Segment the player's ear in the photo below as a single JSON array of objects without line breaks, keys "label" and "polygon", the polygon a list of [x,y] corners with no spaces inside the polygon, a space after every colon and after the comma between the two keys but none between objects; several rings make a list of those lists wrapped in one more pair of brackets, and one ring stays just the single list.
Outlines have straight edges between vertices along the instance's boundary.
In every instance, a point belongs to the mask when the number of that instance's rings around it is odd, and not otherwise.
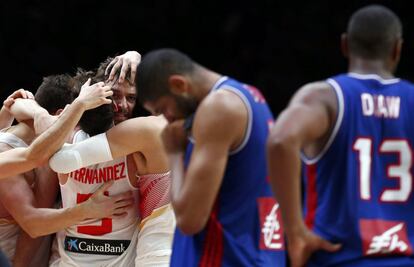
[{"label": "player's ear", "polygon": [[54,116],[60,115],[63,111],[65,109],[59,109],[53,114],[50,115],[56,115]]},{"label": "player's ear", "polygon": [[346,59],[347,58],[349,57],[348,37],[346,33],[343,33],[341,36],[341,49],[342,53]]},{"label": "player's ear", "polygon": [[181,75],[173,74],[175,75],[171,75],[168,79],[169,88],[171,92],[172,93],[176,95],[182,95],[187,93],[189,88],[188,83],[185,77]]},{"label": "player's ear", "polygon": [[400,38],[395,41],[392,52],[392,59],[394,62],[398,62],[400,58],[403,43],[403,39],[401,38]]}]

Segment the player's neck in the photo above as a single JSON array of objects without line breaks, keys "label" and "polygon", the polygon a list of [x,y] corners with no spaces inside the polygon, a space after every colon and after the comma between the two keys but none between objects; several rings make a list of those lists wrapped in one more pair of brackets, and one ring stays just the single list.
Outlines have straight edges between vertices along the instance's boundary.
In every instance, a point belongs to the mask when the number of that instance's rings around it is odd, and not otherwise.
[{"label": "player's neck", "polygon": [[198,102],[200,102],[209,94],[211,90],[219,79],[223,76],[219,74],[210,70],[203,68],[199,70],[198,69],[198,74],[196,79],[195,80],[197,91],[193,91],[193,95]]},{"label": "player's neck", "polygon": [[392,72],[389,68],[386,67],[386,63],[384,61],[380,60],[369,60],[357,58],[352,58],[354,59],[350,60],[348,71],[351,72],[361,74],[375,74],[385,79],[395,78]]},{"label": "player's neck", "polygon": [[34,139],[35,137],[35,133],[31,127],[31,126],[26,124],[26,123],[21,122],[16,125],[12,126],[7,132],[8,132],[18,137],[23,140],[26,144],[30,144]]}]

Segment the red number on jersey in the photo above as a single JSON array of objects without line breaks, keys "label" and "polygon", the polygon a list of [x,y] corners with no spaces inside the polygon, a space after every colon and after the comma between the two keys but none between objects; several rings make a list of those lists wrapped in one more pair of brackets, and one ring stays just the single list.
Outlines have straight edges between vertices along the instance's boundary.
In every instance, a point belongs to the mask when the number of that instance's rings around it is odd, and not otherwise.
[{"label": "red number on jersey", "polygon": [[[104,218],[100,221],[102,221],[101,225],[88,225],[78,226],[77,229],[78,232],[84,234],[92,235],[97,236],[103,235],[111,232],[112,230],[112,219],[110,218]],[[77,193],[77,203],[81,203],[89,199],[92,195],[92,193],[90,194],[83,194]],[[103,193],[107,196],[110,194],[106,191]]]}]

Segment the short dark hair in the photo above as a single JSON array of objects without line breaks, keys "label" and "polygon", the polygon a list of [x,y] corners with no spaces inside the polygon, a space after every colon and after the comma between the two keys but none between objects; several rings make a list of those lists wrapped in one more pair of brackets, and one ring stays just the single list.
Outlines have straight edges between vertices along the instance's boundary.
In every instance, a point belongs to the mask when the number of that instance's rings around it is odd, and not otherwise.
[{"label": "short dark hair", "polygon": [[400,20],[396,14],[388,8],[381,5],[369,5],[358,10],[352,15],[349,21],[347,29],[348,34],[349,50],[351,54],[367,59],[384,59],[389,56],[396,40],[402,36],[402,25]]},{"label": "short dark hair", "polygon": [[43,82],[41,84],[38,88],[35,95],[35,99],[39,105],[46,109],[50,114],[56,113],[59,109],[63,109],[66,105],[72,102],[76,96],[74,89],[75,83],[74,79],[68,74],[62,74],[58,75],[54,75],[48,76],[43,78]]},{"label": "short dark hair", "polygon": [[153,101],[164,95],[170,94],[168,86],[168,79],[171,75],[178,74],[184,75],[187,74],[192,74],[198,64],[193,61],[189,56],[175,49],[164,48],[162,49],[154,50],[144,55],[144,56],[141,62],[138,66],[135,81],[138,94],[138,98],[141,103],[148,101]]},{"label": "short dark hair", "polygon": [[[113,123],[113,119],[114,113],[112,104],[105,104],[93,109],[85,111],[82,116],[79,122],[80,127],[83,131],[92,136],[105,132],[112,127]],[[86,71],[78,68],[76,75],[73,77],[76,81],[75,91],[80,92],[81,86],[91,77],[91,84],[102,81],[95,78],[95,73],[91,71]]]}]

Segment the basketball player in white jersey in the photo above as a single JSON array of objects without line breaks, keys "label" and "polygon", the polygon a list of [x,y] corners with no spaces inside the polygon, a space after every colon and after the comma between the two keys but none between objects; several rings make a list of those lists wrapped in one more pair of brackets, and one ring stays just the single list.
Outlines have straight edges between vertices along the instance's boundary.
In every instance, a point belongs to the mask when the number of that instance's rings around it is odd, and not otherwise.
[{"label": "basketball player in white jersey", "polygon": [[[140,194],[139,205],[141,218],[139,239],[138,240],[136,266],[169,266],[173,232],[175,228],[175,217],[170,202],[170,173],[160,173],[155,170],[150,170],[144,171],[142,167],[142,159],[141,152],[132,153],[132,155],[138,156],[136,162],[138,169],[138,182]],[[114,93],[113,101],[119,105],[115,114],[115,123],[122,121],[122,116],[117,116],[118,113],[128,114],[130,118],[136,103],[136,97],[137,93],[134,81],[135,77],[136,69],[141,59],[141,55],[135,51],[129,51],[124,54],[116,57],[109,62],[108,60],[100,66],[97,72],[97,76],[107,78],[113,84],[112,89]],[[165,125],[165,120],[153,117],[149,117],[145,120],[141,117],[142,121],[137,121],[130,123],[139,127],[146,127],[140,124],[150,124],[154,121],[159,120],[163,129]],[[152,152],[162,153],[162,158],[166,158],[163,150],[158,138],[152,147]],[[163,163],[157,163],[158,166],[165,166],[165,159]],[[158,131],[163,130],[158,127],[155,134],[159,135]],[[153,162],[155,157],[148,156]],[[116,139],[116,134],[112,137]],[[129,125],[124,127],[128,129]],[[163,168],[168,169],[168,166]]]},{"label": "basketball player in white jersey", "polygon": [[[172,236],[175,225],[175,219],[170,205],[168,164],[160,141],[159,136],[165,124],[165,119],[157,117],[141,117],[123,122],[110,130],[112,139],[116,140],[108,146],[105,135],[98,135],[72,146],[73,148],[86,146],[79,151],[81,157],[87,156],[84,151],[88,151],[90,158],[82,160],[83,165],[78,165],[68,157],[59,157],[63,154],[71,154],[71,148],[66,147],[64,152],[57,155],[52,163],[56,171],[67,172],[78,181],[85,178],[82,174],[82,168],[76,173],[72,169],[88,165],[84,161],[96,163],[100,161],[93,159],[97,155],[107,155],[107,160],[114,158],[118,161],[120,156],[125,163],[124,155],[128,155],[125,162],[129,176],[129,184],[139,186],[139,211],[141,219],[138,236],[137,257],[135,261],[135,266],[169,266]],[[95,120],[90,112],[84,115],[89,119],[80,122],[81,127],[93,135],[104,131],[110,123],[102,122],[102,118],[109,119],[113,116],[105,116],[109,111],[100,110],[95,112]],[[128,111],[128,101],[127,97],[136,94],[135,86],[127,80],[120,82],[114,90],[114,101],[118,106],[118,110]],[[102,80],[102,67],[98,74]],[[97,121],[101,121],[102,126],[97,125]],[[92,147],[87,146],[92,139]],[[110,161],[103,164],[108,164],[114,161]],[[117,118],[122,116],[115,116],[115,122]],[[128,88],[128,84],[134,88]],[[94,140],[99,141],[94,144]],[[98,143],[106,143],[101,145]],[[60,166],[60,162],[64,164]]]},{"label": "basketball player in white jersey", "polygon": [[19,98],[28,99],[34,99],[34,98],[33,94],[29,91],[23,89],[19,89],[15,91],[9,96],[4,100],[2,108],[0,110],[0,129],[1,129],[5,128],[11,125],[14,119],[13,115],[9,112],[8,107],[12,105],[13,104],[15,99]]},{"label": "basketball player in white jersey", "polygon": [[[71,172],[67,175],[59,175],[63,201],[63,205],[70,206],[75,203],[74,198],[80,194],[89,194],[95,191],[96,187],[108,179],[114,179],[115,183],[109,193],[135,189],[139,198],[137,202],[135,211],[139,211],[141,222],[138,221],[138,213],[134,217],[130,211],[128,217],[121,220],[94,222],[87,226],[81,225],[67,228],[64,233],[59,234],[59,252],[62,258],[52,265],[57,267],[59,262],[63,266],[71,264],[75,266],[128,266],[169,266],[169,259],[171,252],[171,242],[175,219],[169,204],[169,180],[168,163],[159,139],[160,134],[165,124],[164,119],[154,117],[142,118],[134,123],[148,131],[145,135],[141,133],[123,140],[130,142],[130,147],[137,147],[130,153],[125,153],[119,157],[110,157],[111,152],[104,135],[98,135],[113,126],[113,122],[119,123],[129,118],[135,105],[136,91],[134,84],[127,80],[121,82],[111,82],[114,95],[115,113],[107,106],[86,112],[80,122],[82,131],[76,132],[73,142],[75,146],[91,136],[95,136],[93,140],[99,140],[91,148],[87,148],[82,152],[97,156],[108,155],[108,161],[90,166],[86,163],[77,169],[54,169],[60,172]],[[98,243],[107,249],[98,252],[87,248]],[[101,66],[95,79],[103,81],[105,69]],[[135,129],[124,124],[129,125],[128,121],[119,125],[123,125],[122,129],[132,133]],[[74,165],[66,159],[62,162],[66,166]],[[83,244],[75,248],[72,243]],[[84,79],[81,73],[77,78]],[[113,225],[110,232],[108,225]]]},{"label": "basketball player in white jersey", "polygon": [[[0,181],[0,247],[13,262],[13,266],[28,266],[40,244],[38,239],[32,239],[20,229],[22,228],[32,237],[53,233],[65,227],[79,222],[88,218],[100,218],[123,212],[122,208],[111,208],[108,204],[114,203],[120,199],[110,200],[102,194],[109,184],[103,188],[89,201],[72,209],[59,210],[48,209],[54,201],[56,195],[48,190],[56,187],[56,178],[51,171],[44,170],[42,175],[48,174],[48,176],[35,176],[34,171],[19,175],[11,176]],[[20,147],[27,147],[35,137],[36,133],[31,127],[35,123],[31,122],[27,124],[23,123],[4,129],[0,133],[0,151],[6,151]],[[66,94],[61,97],[66,99],[58,99],[60,92],[55,88],[54,92],[45,92],[54,97],[51,101],[54,108],[49,106],[50,111],[56,112],[59,104],[63,107],[72,100]],[[53,77],[44,81],[38,91],[43,95],[46,84]],[[41,266],[39,261],[32,262],[33,266]],[[119,203],[124,206],[130,204],[130,199],[129,202]],[[88,210],[94,209],[93,214]],[[47,250],[44,250],[47,258]],[[123,196],[129,198],[127,194]],[[40,187],[41,182],[44,186]]]},{"label": "basketball player in white jersey", "polygon": [[[113,94],[109,87],[103,86],[103,82],[94,85],[86,87],[60,117],[30,145],[26,148],[19,148],[13,149],[0,153],[0,179],[28,171],[41,165],[46,162],[51,155],[60,148],[65,141],[67,136],[73,129],[76,125],[84,111],[94,108],[103,104],[108,104],[112,102],[108,97]],[[30,119],[42,117],[45,113],[43,109],[27,108],[34,102],[26,99],[19,101],[9,101],[6,108],[12,111],[13,116],[17,119]],[[41,121],[35,119],[35,125]],[[16,106],[21,108],[14,112]]]},{"label": "basketball player in white jersey", "polygon": [[[19,89],[14,92],[4,100],[4,104],[0,110],[0,129],[2,129],[11,126],[12,123],[14,118],[10,113],[6,107],[11,105],[14,101],[14,99],[19,98],[26,98],[33,99],[34,97],[31,92],[27,91],[23,89]],[[1,247],[0,249],[0,266],[8,266],[8,259],[1,251]]]}]

